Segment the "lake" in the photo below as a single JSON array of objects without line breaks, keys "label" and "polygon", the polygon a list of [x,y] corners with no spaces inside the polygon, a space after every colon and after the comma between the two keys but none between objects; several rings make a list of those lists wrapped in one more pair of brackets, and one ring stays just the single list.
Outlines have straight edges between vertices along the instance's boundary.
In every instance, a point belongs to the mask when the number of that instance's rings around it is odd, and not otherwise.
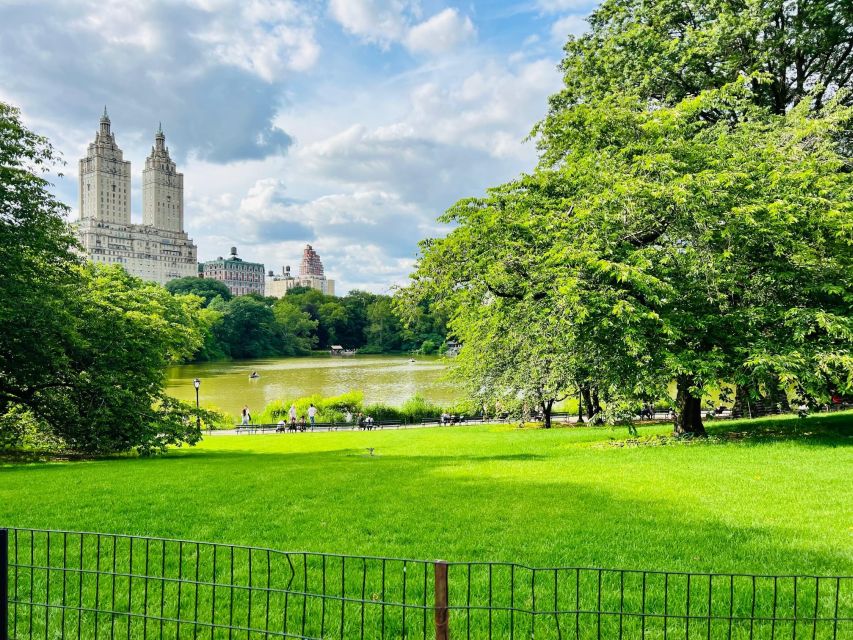
[{"label": "lake", "polygon": [[[397,407],[416,394],[438,404],[450,404],[461,397],[452,383],[442,379],[446,366],[438,357],[414,356],[415,362],[409,362],[409,356],[370,355],[345,357],[325,355],[321,356],[216,362],[176,366],[169,369],[167,391],[174,398],[195,403],[194,377],[201,379],[200,402],[203,407],[214,407],[236,416],[245,404],[254,413],[259,413],[270,401],[314,395],[332,396],[351,391],[362,391],[366,403],[380,402]],[[256,380],[248,377],[254,370],[260,375]]]}]

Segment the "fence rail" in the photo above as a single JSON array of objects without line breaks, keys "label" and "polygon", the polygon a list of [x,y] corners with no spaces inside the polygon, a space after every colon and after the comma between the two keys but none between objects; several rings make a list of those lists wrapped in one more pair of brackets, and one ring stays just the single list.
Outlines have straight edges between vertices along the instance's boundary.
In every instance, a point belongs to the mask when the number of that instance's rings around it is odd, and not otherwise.
[{"label": "fence rail", "polygon": [[[255,547],[122,535],[27,529],[0,530],[0,640],[71,638],[147,639],[184,638],[220,639],[437,638],[635,639],[852,639],[853,631],[853,577],[788,576],[696,573],[578,568],[536,568],[520,564],[480,562],[463,563],[281,551]],[[4,601],[4,576],[9,582]]]}]

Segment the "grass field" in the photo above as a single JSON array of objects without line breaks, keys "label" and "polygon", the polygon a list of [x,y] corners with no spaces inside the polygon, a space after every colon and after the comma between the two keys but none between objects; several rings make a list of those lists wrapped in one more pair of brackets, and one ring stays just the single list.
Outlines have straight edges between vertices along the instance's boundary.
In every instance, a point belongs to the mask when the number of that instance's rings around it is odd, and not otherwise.
[{"label": "grass field", "polygon": [[[601,428],[516,429],[509,425],[391,431],[210,437],[197,446],[152,459],[122,458],[75,462],[4,463],[0,470],[0,525],[119,533],[242,544],[285,550],[457,561],[510,561],[538,567],[572,566],[719,573],[853,575],[853,413],[795,419],[712,423],[711,443],[686,444],[656,439],[671,430],[667,425],[642,427],[639,447],[624,431]],[[19,533],[14,550],[13,637],[173,638],[231,638],[236,627],[247,639],[277,637],[431,637],[432,565],[304,555],[286,556],[222,547],[212,547],[122,539]],[[539,573],[517,566],[450,568],[451,626],[457,636],[476,638],[840,638],[853,637],[853,580],[773,579],[696,577],[561,571]],[[50,566],[73,567],[70,573],[44,569]]]},{"label": "grass field", "polygon": [[[577,428],[538,430],[496,426],[392,431],[209,437],[197,446],[152,459],[127,458],[65,463],[3,464],[0,468],[0,523],[13,526],[126,533],[266,546],[278,549],[378,555],[423,559],[516,561],[541,566],[569,565],[720,572],[853,573],[853,413],[788,420],[789,436],[723,444],[623,447],[606,444],[627,438],[624,430]],[[779,421],[738,422],[738,430],[774,427]],[[642,435],[668,432],[668,425],[642,429]],[[367,456],[366,447],[375,447],[375,457]]]}]

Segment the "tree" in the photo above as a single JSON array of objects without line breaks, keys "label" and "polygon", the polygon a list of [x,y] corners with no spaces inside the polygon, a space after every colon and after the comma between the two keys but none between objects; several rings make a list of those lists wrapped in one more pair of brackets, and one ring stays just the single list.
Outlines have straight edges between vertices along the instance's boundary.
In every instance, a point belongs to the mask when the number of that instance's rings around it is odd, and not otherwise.
[{"label": "tree", "polygon": [[201,328],[198,318],[199,300],[193,296],[174,297],[159,286],[130,276],[118,266],[88,265],[81,270],[82,285],[69,301],[76,320],[68,351],[65,370],[55,373],[55,386],[38,394],[27,405],[39,417],[47,421],[71,449],[96,453],[132,450],[147,453],[162,451],[166,446],[196,442],[201,435],[192,416],[195,410],[165,395],[166,367],[190,356],[201,344]]},{"label": "tree", "polygon": [[392,301],[389,297],[379,297],[369,305],[367,311],[368,325],[365,331],[365,338],[369,349],[376,352],[385,353],[399,350],[402,345],[402,325],[399,318],[394,312]]},{"label": "tree", "polygon": [[17,109],[0,102],[0,246],[4,247],[4,257],[0,264],[0,295],[5,302],[0,307],[0,413],[5,413],[12,404],[32,397],[55,384],[56,375],[64,366],[67,355],[68,329],[75,321],[66,302],[79,283],[77,268],[79,260],[73,250],[76,243],[64,220],[68,209],[49,192],[50,185],[42,175],[60,162],[48,141],[24,127]]},{"label": "tree", "polygon": [[0,295],[8,302],[0,307],[0,410],[4,427],[22,419],[36,425],[42,435],[68,449],[95,453],[135,450],[145,453],[160,451],[169,444],[194,443],[198,438],[193,409],[164,395],[166,365],[188,356],[200,343],[197,315],[198,297],[173,297],[162,288],[131,277],[120,269],[81,264],[75,252],[77,245],[64,218],[67,208],[54,198],[42,174],[60,162],[47,140],[24,128],[17,110],[0,102],[0,241],[6,252],[0,268]]},{"label": "tree", "polygon": [[283,348],[283,355],[307,355],[316,344],[317,339],[316,335],[317,321],[311,319],[310,315],[302,311],[286,297],[277,301],[273,307],[274,317],[281,333],[281,341]]},{"label": "tree", "polygon": [[246,296],[241,296],[231,300],[227,305],[217,336],[226,347],[230,356],[236,358],[257,358],[278,354],[280,346],[280,336],[273,311],[263,303]]},{"label": "tree", "polygon": [[[754,380],[778,379],[819,394],[829,385],[849,387],[853,365],[851,358],[853,269],[851,262],[851,175],[835,141],[851,120],[850,109],[830,103],[815,117],[804,103],[782,116],[754,106],[741,85],[707,91],[672,107],[648,108],[641,98],[613,96],[565,110],[551,140],[560,140],[562,161],[495,189],[486,198],[461,200],[442,220],[458,226],[444,239],[427,241],[412,284],[413,297],[436,296],[451,317],[451,329],[461,338],[477,323],[492,322],[514,305],[516,322],[491,325],[518,334],[517,343],[529,332],[566,350],[564,363],[576,381],[596,380],[609,406],[659,394],[673,378],[678,382],[677,432],[702,434],[701,401],[707,386],[748,373]],[[469,357],[492,363],[491,346],[501,350],[508,338],[493,330]],[[544,314],[572,316],[557,332],[545,332],[530,308]],[[531,372],[538,361],[535,344],[517,353],[516,366]],[[707,112],[730,113],[734,116],[708,121]]]},{"label": "tree", "polygon": [[204,306],[208,306],[215,297],[219,296],[225,301],[229,301],[232,297],[229,288],[222,282],[206,278],[199,278],[190,276],[169,281],[165,286],[170,293],[178,295],[187,294],[193,294],[201,297],[204,301]]},{"label": "tree", "polygon": [[[607,95],[632,94],[656,103],[672,105],[709,89],[719,89],[742,78],[749,78],[750,100],[778,116],[808,97],[817,110],[843,87],[848,87],[853,76],[853,10],[850,3],[833,0],[705,0],[685,3],[679,0],[606,0],[590,15],[590,32],[567,41],[563,63],[564,89],[550,99],[552,117],[577,104],[590,104]],[[850,104],[850,95],[843,99]]]}]

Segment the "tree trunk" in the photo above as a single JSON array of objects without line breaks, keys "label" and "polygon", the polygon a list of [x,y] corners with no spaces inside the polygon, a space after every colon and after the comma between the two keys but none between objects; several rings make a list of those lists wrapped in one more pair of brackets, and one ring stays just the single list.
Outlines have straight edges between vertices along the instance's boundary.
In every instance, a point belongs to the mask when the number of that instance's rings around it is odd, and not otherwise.
[{"label": "tree trunk", "polygon": [[778,376],[774,376],[767,385],[767,389],[766,400],[770,407],[770,411],[774,413],[778,412],[785,413],[790,413],[791,409],[786,390],[781,383]]},{"label": "tree trunk", "polygon": [[541,403],[541,407],[543,412],[543,423],[545,429],[550,429],[552,425],[552,421],[551,417],[554,400],[549,400],[549,401]]},{"label": "tree trunk", "polygon": [[752,418],[755,412],[754,400],[751,396],[751,387],[747,385],[738,385],[736,388],[734,405],[732,411],[732,417],[737,418]]},{"label": "tree trunk", "polygon": [[578,418],[577,423],[580,424],[584,423],[583,416],[583,406],[584,406],[582,389],[579,389],[578,402]]},{"label": "tree trunk", "polygon": [[597,424],[601,424],[602,422],[600,415],[602,412],[602,410],[599,399],[599,395],[597,387],[592,387],[592,403],[593,413],[591,417],[594,418]]},{"label": "tree trunk", "polygon": [[585,408],[588,420],[592,418],[593,412],[590,385],[584,385],[581,389],[581,394],[584,408]]},{"label": "tree trunk", "polygon": [[588,385],[581,388],[581,393],[586,408],[587,418],[590,421],[602,412],[597,387]]},{"label": "tree trunk", "polygon": [[677,410],[675,418],[675,433],[680,434],[690,434],[698,436],[705,436],[706,432],[702,423],[701,406],[701,398],[693,396],[689,390],[696,383],[692,375],[678,375],[677,380]]}]

